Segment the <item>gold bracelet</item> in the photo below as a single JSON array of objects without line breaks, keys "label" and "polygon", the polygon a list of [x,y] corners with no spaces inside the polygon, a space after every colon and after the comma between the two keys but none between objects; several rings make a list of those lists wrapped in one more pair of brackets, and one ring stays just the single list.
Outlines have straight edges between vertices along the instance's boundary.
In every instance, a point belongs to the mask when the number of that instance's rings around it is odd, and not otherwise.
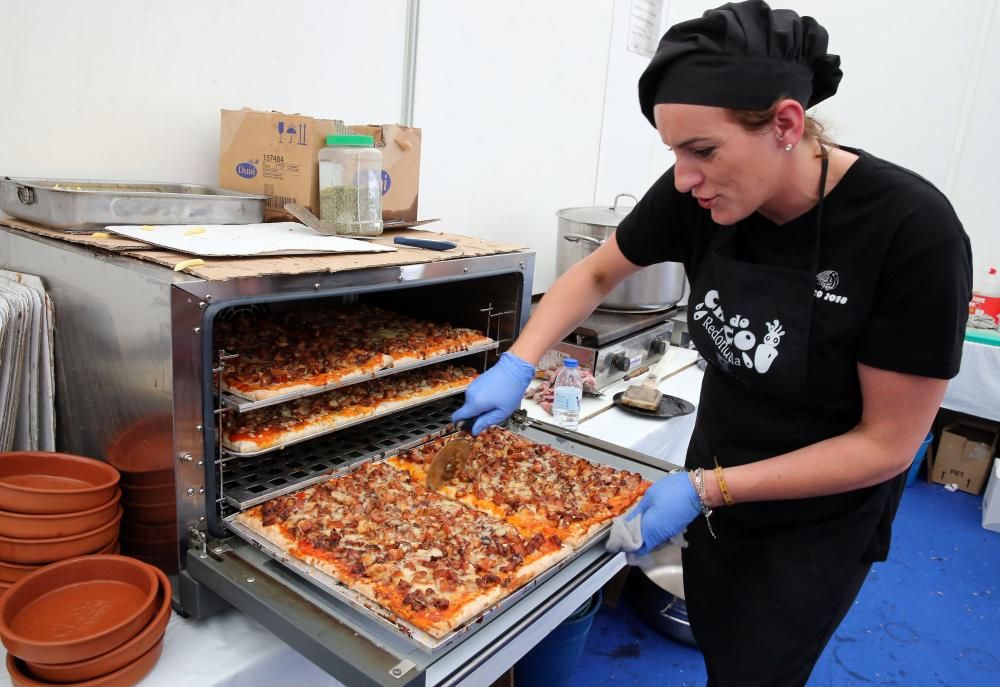
[{"label": "gold bracelet", "polygon": [[700,502],[702,514],[704,515],[707,527],[713,539],[717,538],[713,530],[710,519],[709,519],[713,512],[708,500],[704,479],[704,473],[703,469],[699,467],[691,472],[697,496]]},{"label": "gold bracelet", "polygon": [[732,497],[723,474],[723,469],[719,464],[717,458],[714,458],[715,464],[714,470],[719,488],[723,498],[725,505],[730,506],[734,505],[735,501]]}]

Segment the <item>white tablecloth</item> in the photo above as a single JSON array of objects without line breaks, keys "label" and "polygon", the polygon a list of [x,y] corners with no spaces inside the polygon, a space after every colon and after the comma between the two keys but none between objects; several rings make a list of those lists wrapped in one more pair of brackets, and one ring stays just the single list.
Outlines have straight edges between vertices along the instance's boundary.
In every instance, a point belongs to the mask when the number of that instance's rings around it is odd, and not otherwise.
[{"label": "white tablecloth", "polygon": [[942,404],[944,408],[978,417],[1000,422],[1000,346],[965,341],[960,373],[949,384]]},{"label": "white tablecloth", "polygon": [[[298,653],[254,620],[235,610],[230,610],[201,621],[195,621],[172,614],[165,636],[163,654],[149,675],[138,684],[142,687],[270,687],[276,685],[286,685],[298,687],[337,687],[342,685]],[[11,681],[6,671],[1,670],[0,685],[10,685]],[[0,659],[6,661],[6,653],[0,646]]]},{"label": "white tablecloth", "polygon": [[696,365],[692,365],[660,383],[658,387],[662,392],[688,401],[696,406],[695,412],[687,415],[666,419],[642,417],[613,406],[580,424],[578,431],[584,434],[683,466],[687,449],[694,427],[703,373]]}]

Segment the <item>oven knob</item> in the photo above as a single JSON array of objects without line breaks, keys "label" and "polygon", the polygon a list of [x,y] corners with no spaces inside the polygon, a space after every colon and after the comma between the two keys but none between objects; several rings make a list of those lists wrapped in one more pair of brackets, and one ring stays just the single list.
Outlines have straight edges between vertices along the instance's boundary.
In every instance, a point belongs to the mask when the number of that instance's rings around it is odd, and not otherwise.
[{"label": "oven knob", "polygon": [[650,353],[660,355],[664,354],[667,350],[668,344],[665,340],[659,337],[656,337],[650,341],[649,348]]},{"label": "oven knob", "polygon": [[609,362],[612,369],[623,372],[627,372],[630,368],[630,359],[625,353],[618,353],[611,356]]}]

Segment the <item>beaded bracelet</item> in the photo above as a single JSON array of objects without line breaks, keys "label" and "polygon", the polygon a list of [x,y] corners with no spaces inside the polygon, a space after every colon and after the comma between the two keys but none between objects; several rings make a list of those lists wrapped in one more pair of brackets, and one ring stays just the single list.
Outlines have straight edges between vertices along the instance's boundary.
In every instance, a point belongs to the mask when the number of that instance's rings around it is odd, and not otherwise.
[{"label": "beaded bracelet", "polygon": [[710,517],[713,511],[709,504],[704,479],[704,470],[700,467],[691,472],[693,479],[695,488],[700,502],[702,514],[705,516],[707,527],[713,539],[717,538],[711,525]]}]

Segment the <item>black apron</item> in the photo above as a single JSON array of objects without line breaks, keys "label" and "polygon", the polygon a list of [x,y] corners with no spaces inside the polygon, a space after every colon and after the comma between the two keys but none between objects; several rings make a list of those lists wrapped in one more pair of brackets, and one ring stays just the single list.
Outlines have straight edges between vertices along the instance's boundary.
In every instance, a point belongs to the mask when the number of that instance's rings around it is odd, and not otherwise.
[{"label": "black apron", "polygon": [[[805,684],[816,660],[856,595],[872,562],[865,556],[885,516],[895,485],[887,483],[866,489],[817,498],[740,504],[716,509],[711,519],[717,540],[710,535],[701,516],[687,528],[688,545],[683,554],[685,597],[695,638],[706,659],[710,685],[719,687],[788,686]],[[823,155],[819,202],[815,208],[815,240],[808,267],[790,268],[743,262],[734,255],[734,230],[720,231],[692,283],[688,318],[691,337],[707,364],[697,419],[687,457],[687,468],[704,467],[708,480],[716,459],[724,467],[746,464],[791,451],[848,431],[841,421],[825,420],[823,413],[801,414],[811,402],[809,380],[822,382],[822,373],[807,368],[816,278],[819,271],[822,210],[828,160]],[[809,417],[806,423],[790,418]]]}]

